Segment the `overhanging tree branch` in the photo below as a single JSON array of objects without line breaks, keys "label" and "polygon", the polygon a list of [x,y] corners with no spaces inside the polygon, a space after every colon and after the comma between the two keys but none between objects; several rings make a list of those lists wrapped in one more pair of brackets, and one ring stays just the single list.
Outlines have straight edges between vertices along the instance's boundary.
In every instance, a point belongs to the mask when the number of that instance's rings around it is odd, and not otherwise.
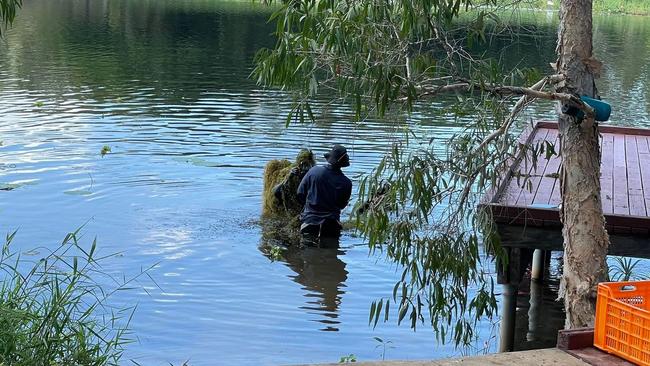
[{"label": "overhanging tree branch", "polygon": [[[397,138],[375,170],[361,180],[359,189],[360,201],[368,203],[355,218],[371,249],[379,248],[403,268],[402,279],[394,289],[392,301],[397,303],[398,322],[409,316],[412,327],[424,320],[423,311],[428,309],[432,326],[444,341],[447,334],[458,344],[468,344],[474,336],[472,324],[482,316],[494,314],[496,303],[490,277],[481,266],[480,238],[490,237],[489,253],[499,255],[498,243],[475,210],[473,203],[479,195],[499,180],[503,165],[515,154],[519,146],[510,132],[522,110],[533,101],[544,99],[578,107],[588,119],[594,113],[571,91],[555,89],[555,81],[563,76],[549,76],[538,82],[540,74],[517,69],[505,70],[499,63],[462,47],[471,41],[484,41],[488,32],[495,38],[502,35],[496,28],[498,14],[469,0],[386,1],[382,0],[308,0],[286,3],[276,14],[278,43],[274,49],[264,51],[258,56],[255,74],[261,84],[287,89],[300,104],[317,97],[350,101],[360,118],[360,111],[376,111],[372,118],[386,118],[386,123],[393,122],[401,111],[411,112],[414,104],[435,101],[442,107],[431,112],[459,121],[451,137],[433,136],[427,144],[423,138],[417,146],[406,146]],[[471,300],[466,292],[468,285],[477,288],[477,296]],[[460,21],[457,17],[463,5],[471,8]]]}]

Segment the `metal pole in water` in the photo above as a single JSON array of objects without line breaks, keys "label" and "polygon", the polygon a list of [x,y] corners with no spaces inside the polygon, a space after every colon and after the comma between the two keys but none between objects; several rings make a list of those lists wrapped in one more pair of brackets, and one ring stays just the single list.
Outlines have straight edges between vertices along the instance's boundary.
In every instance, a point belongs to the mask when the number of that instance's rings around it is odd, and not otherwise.
[{"label": "metal pole in water", "polygon": [[529,303],[530,305],[528,313],[528,328],[527,337],[526,337],[528,341],[533,341],[537,339],[538,329],[540,325],[539,316],[541,311],[542,291],[542,285],[541,281],[531,280],[530,285],[530,296]]},{"label": "metal pole in water", "polygon": [[514,345],[514,335],[515,327],[516,307],[518,286],[512,283],[503,284],[502,305],[502,313],[500,327],[500,333],[499,352],[509,352],[513,351]]},{"label": "metal pole in water", "polygon": [[545,254],[543,250],[539,249],[535,249],[533,253],[532,263],[531,268],[531,281],[542,281],[544,274]]}]

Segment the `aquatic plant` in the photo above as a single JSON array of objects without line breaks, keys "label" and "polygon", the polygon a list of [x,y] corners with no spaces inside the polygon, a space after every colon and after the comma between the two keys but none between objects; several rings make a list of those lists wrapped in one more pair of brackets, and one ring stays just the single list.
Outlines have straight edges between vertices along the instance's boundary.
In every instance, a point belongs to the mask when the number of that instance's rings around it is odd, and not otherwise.
[{"label": "aquatic plant", "polygon": [[100,153],[100,155],[103,157],[107,154],[111,152],[111,147],[107,145],[105,145],[101,148]]},{"label": "aquatic plant", "polygon": [[622,257],[614,257],[614,263],[609,266],[609,272],[610,280],[617,282],[624,281],[643,280],[645,276],[637,274],[637,267],[641,261],[637,259]]},{"label": "aquatic plant", "polygon": [[297,200],[297,189],[302,179],[309,169],[316,165],[312,151],[303,148],[298,154],[293,164],[287,160],[272,160],[266,164],[264,172],[262,219],[262,241],[275,244],[292,245],[299,243],[299,234],[300,222],[299,217],[303,205]]},{"label": "aquatic plant", "polygon": [[271,160],[265,165],[263,184],[263,199],[262,216],[269,216],[275,214],[279,208],[276,204],[276,200],[272,189],[283,180],[290,171],[291,163],[289,160]]},{"label": "aquatic plant", "polygon": [[269,256],[272,261],[280,260],[283,259],[283,254],[284,248],[280,246],[272,246],[269,251]]},{"label": "aquatic plant", "polygon": [[[0,265],[3,275],[0,291],[0,365],[94,365],[118,365],[125,345],[132,341],[128,328],[134,308],[114,308],[106,301],[112,293],[125,288],[133,279],[120,282],[101,271],[100,262],[107,257],[97,257],[95,240],[89,248],[84,248],[78,243],[77,231],[68,234],[57,248],[35,261],[24,258],[18,251],[12,250],[11,245],[16,232],[7,236],[0,255]],[[112,291],[100,285],[98,280],[108,276],[111,283],[119,283]]]},{"label": "aquatic plant", "polygon": [[357,361],[356,356],[353,354],[348,354],[350,355],[343,356],[340,358],[339,363],[356,363]]},{"label": "aquatic plant", "polygon": [[[302,209],[302,205],[297,201],[296,192],[299,184],[302,178],[310,168],[316,165],[312,151],[303,148],[298,154],[293,164],[287,160],[273,160],[267,163],[264,173],[263,202],[263,216],[284,215],[293,216],[299,214]],[[279,186],[281,199],[276,198],[274,189]]]},{"label": "aquatic plant", "polygon": [[396,348],[390,345],[393,343],[391,340],[385,340],[379,337],[376,336],[372,338],[378,343],[375,349],[380,348],[381,348],[381,354],[380,354],[382,361],[384,361],[386,356],[386,353],[387,349],[391,349]]}]

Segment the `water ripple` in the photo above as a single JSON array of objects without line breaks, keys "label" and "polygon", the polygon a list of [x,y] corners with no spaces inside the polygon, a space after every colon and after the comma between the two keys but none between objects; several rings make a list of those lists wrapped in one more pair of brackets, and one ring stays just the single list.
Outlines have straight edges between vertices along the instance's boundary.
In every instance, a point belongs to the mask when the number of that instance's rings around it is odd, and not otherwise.
[{"label": "water ripple", "polygon": [[[316,101],[317,123],[284,125],[291,103],[285,93],[260,89],[250,78],[253,57],[259,48],[272,46],[271,25],[265,25],[269,12],[251,4],[210,1],[45,1],[28,1],[0,49],[0,184],[12,184],[13,191],[0,191],[1,230],[21,228],[18,238],[27,249],[45,243],[58,244],[57,238],[83,224],[88,237],[97,236],[102,252],[121,253],[105,265],[108,272],[128,276],[157,263],[152,275],[157,284],[145,283],[141,292],[122,292],[116,301],[139,306],[133,324],[140,341],[128,349],[128,356],[144,364],[182,363],[188,357],[193,365],[211,364],[217,355],[225,364],[275,364],[336,361],[341,355],[352,353],[364,359],[377,359],[375,335],[395,343],[390,358],[431,358],[454,354],[449,346],[436,346],[431,332],[414,332],[390,322],[372,329],[367,322],[370,301],[389,296],[400,271],[355,245],[359,239],[345,237],[341,253],[293,253],[282,261],[270,262],[259,249],[260,229],[248,223],[259,217],[263,167],[269,159],[293,158],[300,148],[312,148],[319,159],[334,142],[348,144],[353,165],[346,172],[355,181],[374,167],[393,142],[404,141],[404,126],[420,136],[435,136],[439,142],[459,131],[463,123],[442,112],[443,100],[415,110],[406,123],[401,117],[355,122],[347,106]],[[633,21],[633,29],[611,17],[599,22],[597,50],[602,59],[621,61],[606,64],[607,73],[600,86],[602,94],[618,108],[615,123],[650,126],[649,75],[650,50],[619,39],[650,39],[649,23]],[[528,47],[513,58],[540,62],[549,51]],[[529,118],[550,117],[555,113],[551,104],[530,109]],[[446,145],[436,143],[435,150],[444,154]],[[106,144],[111,153],[99,154]]]}]

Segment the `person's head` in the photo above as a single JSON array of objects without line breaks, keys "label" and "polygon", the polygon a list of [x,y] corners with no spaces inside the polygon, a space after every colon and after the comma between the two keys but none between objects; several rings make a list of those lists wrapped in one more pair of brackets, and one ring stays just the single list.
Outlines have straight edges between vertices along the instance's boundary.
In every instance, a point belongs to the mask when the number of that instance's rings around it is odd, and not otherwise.
[{"label": "person's head", "polygon": [[350,164],[349,156],[345,147],[336,143],[329,152],[324,154],[325,158],[330,165],[334,167],[348,167]]}]

